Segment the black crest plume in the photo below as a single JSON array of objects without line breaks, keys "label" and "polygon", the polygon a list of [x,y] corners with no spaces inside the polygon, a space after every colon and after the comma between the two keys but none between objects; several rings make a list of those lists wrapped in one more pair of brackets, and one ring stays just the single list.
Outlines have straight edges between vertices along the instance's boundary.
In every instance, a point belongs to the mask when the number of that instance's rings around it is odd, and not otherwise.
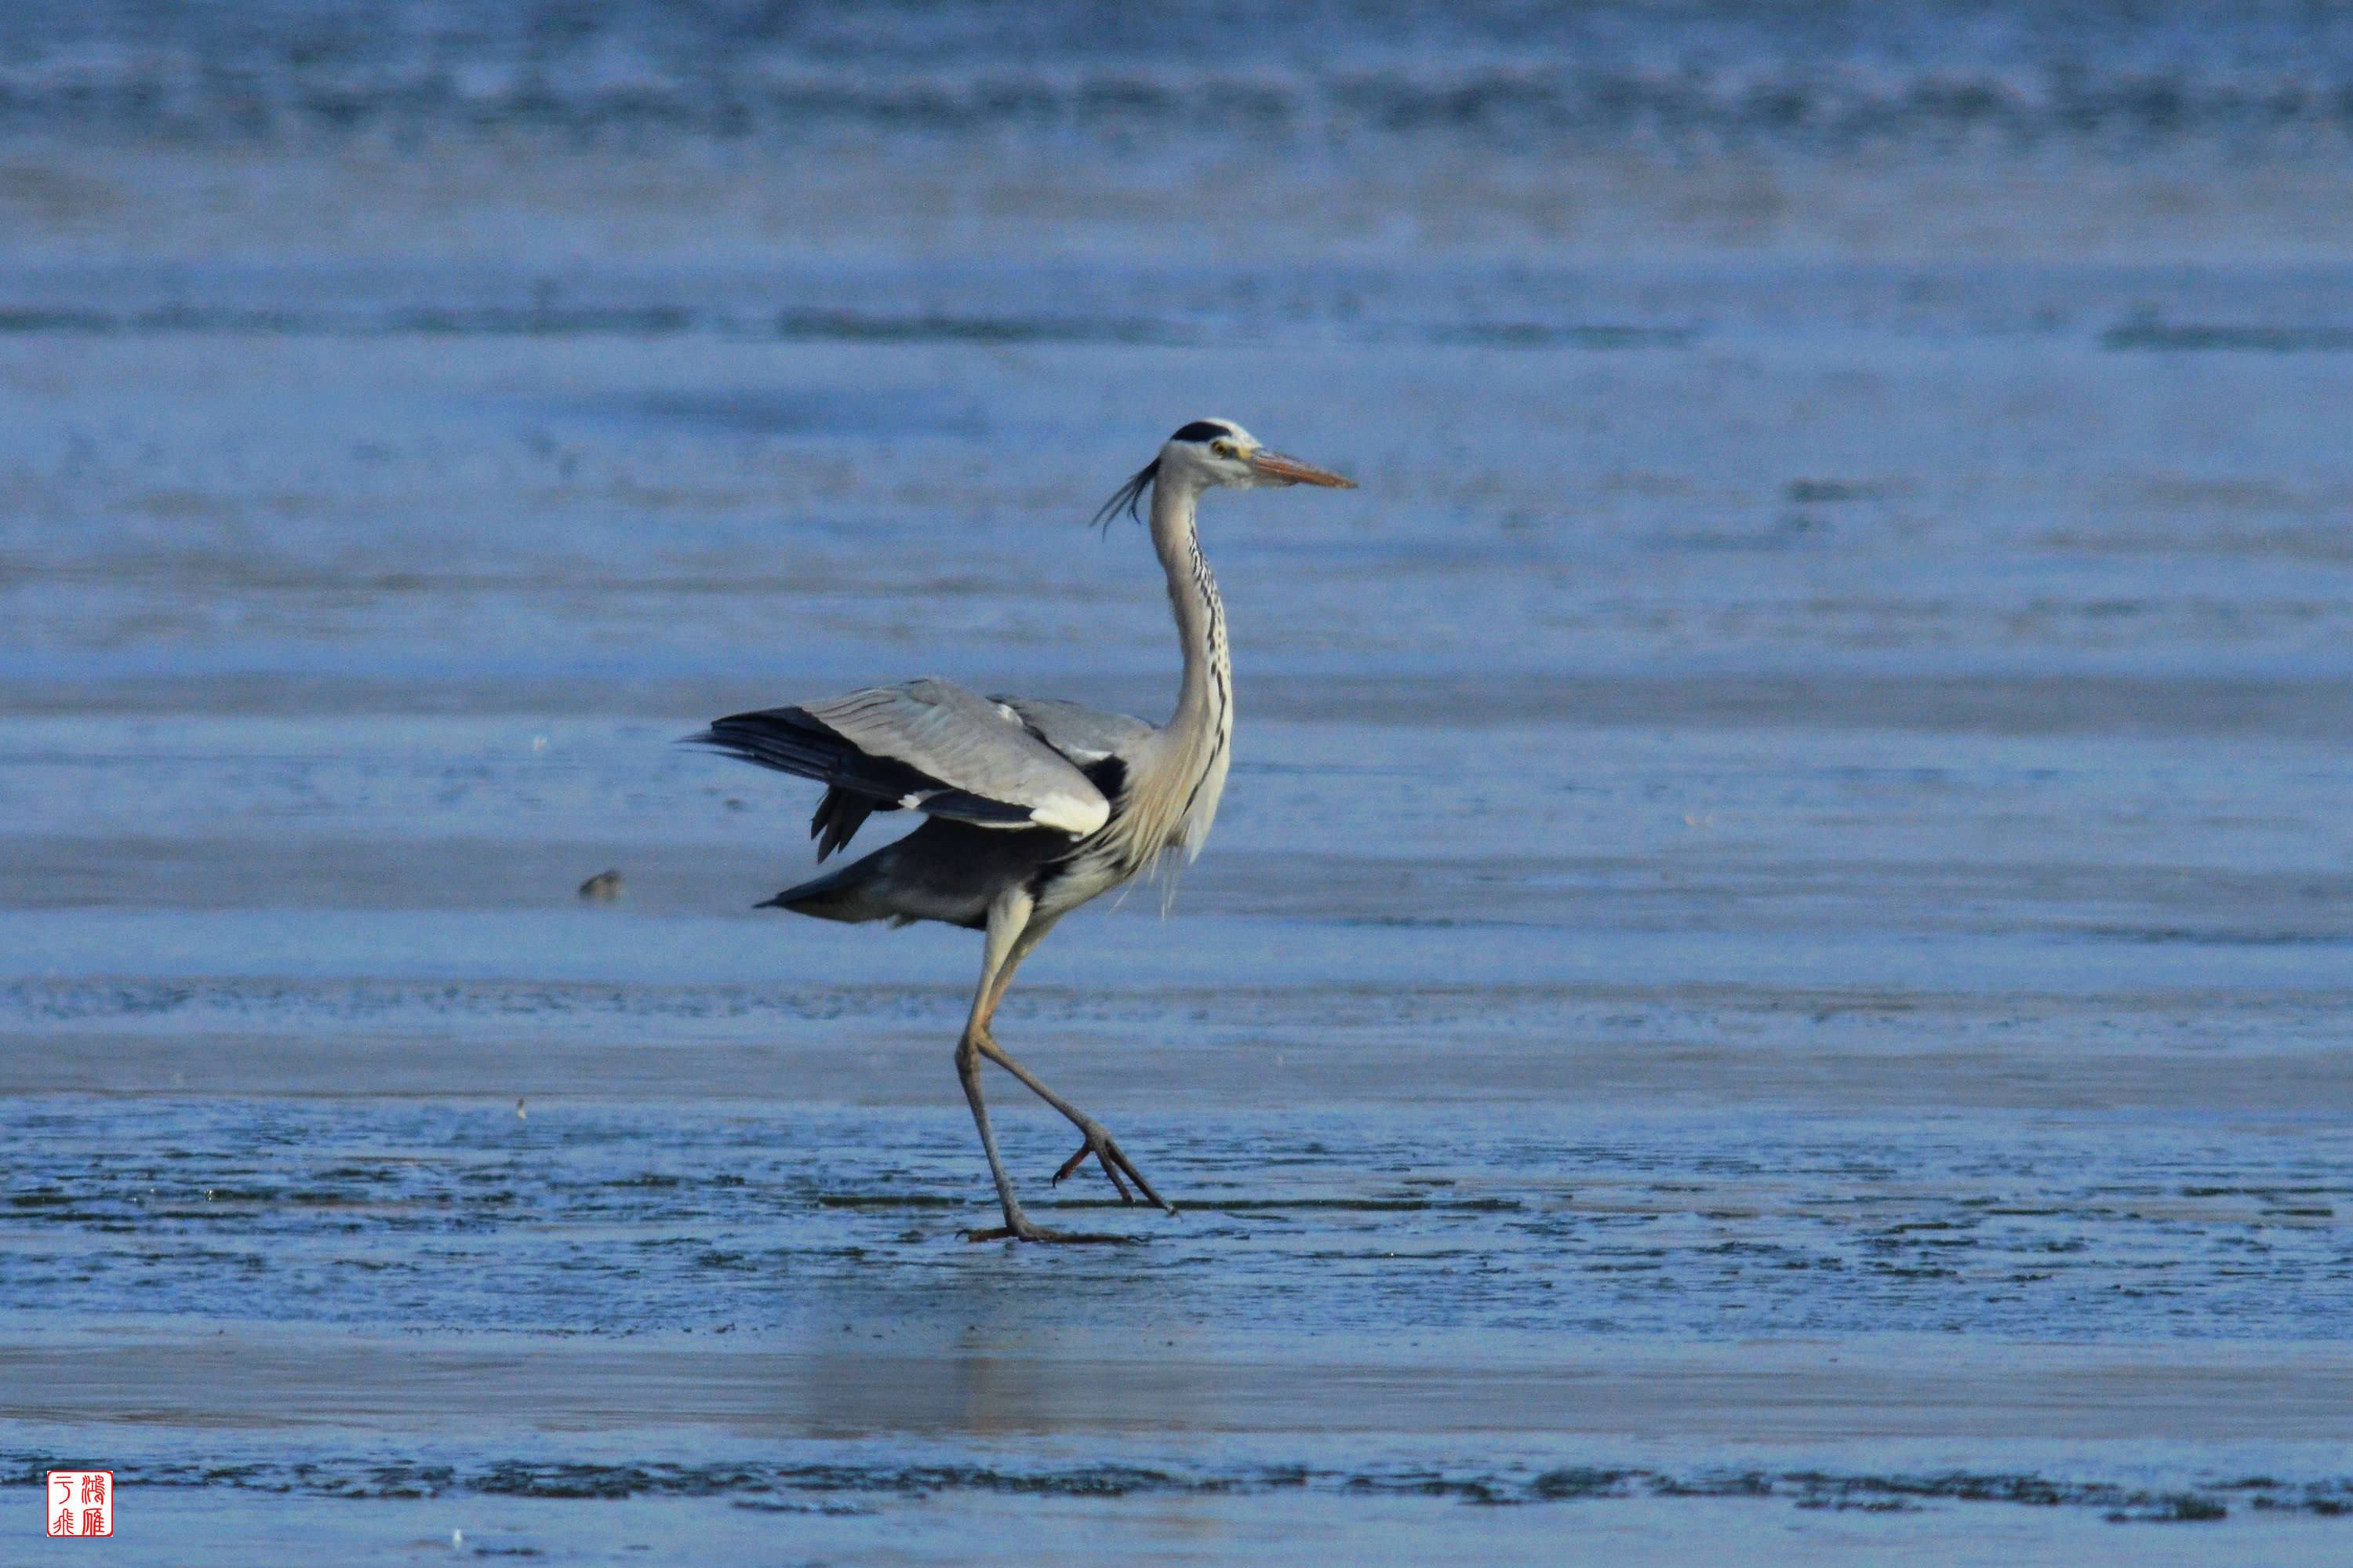
[{"label": "black crest plume", "polygon": [[1143,495],[1156,479],[1160,461],[1156,458],[1132,476],[1094,514],[1089,525],[1106,528],[1123,509],[1135,521],[1142,522],[1140,507]]}]

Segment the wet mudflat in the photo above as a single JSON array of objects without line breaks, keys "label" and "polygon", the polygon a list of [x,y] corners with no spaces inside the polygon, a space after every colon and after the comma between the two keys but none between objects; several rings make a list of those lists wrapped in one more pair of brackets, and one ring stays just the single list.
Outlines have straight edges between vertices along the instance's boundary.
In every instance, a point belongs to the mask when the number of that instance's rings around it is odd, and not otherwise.
[{"label": "wet mudflat", "polygon": [[[1050,1223],[1133,1234],[1134,1245],[1028,1252],[958,1239],[993,1214],[945,1055],[965,1003],[966,938],[782,923],[746,907],[796,862],[791,805],[665,747],[668,721],[327,715],[290,722],[225,715],[20,718],[8,767],[26,830],[11,845],[8,1111],[7,1429],[20,1464],[69,1455],[116,1467],[159,1561],[397,1560],[453,1550],[601,1560],[968,1561],[1127,1551],[1151,1561],[1415,1560],[1433,1547],[1682,1562],[1695,1533],[1736,1553],[2297,1562],[2339,1551],[2353,1365],[2342,1340],[2353,1164],[2338,875],[2268,853],[2230,802],[2259,788],[2283,842],[2331,845],[2325,760],[2295,740],[2121,735],[1989,737],[1889,730],[1262,722],[1219,843],[1161,913],[1156,889],[1071,921],[1008,1004],[1003,1037],[1112,1124],[1183,1214],[1122,1210],[1090,1179],[1038,1197]],[[1069,1151],[1059,1125],[1000,1092],[1009,1157],[1035,1184]],[[2133,797],[2152,848],[2091,855],[2064,821]],[[1964,847],[1991,815],[2057,854],[2042,864]],[[618,905],[582,906],[571,884],[611,863],[631,878]],[[1593,853],[1512,853],[1526,819]],[[587,830],[579,842],[532,834],[533,810]],[[113,790],[139,831],[107,842]]]},{"label": "wet mudflat", "polygon": [[[72,51],[73,17],[33,5],[10,19],[0,265],[0,1461],[117,1470],[122,1563],[857,1563],[1596,1561],[2315,1563],[2353,1559],[2352,545],[2340,161],[2263,144],[2220,86],[2337,69],[2340,45],[2274,19],[2200,25],[2163,125],[2131,121],[2138,34],[2094,8],[2016,8],[2016,37],[1894,7],[1856,25],[1922,73],[1813,75],[1829,38],[1794,13],[1701,32],[1580,33],[1581,77],[1531,76],[1471,19],[1239,83],[1082,30],[935,7],[929,44],[695,35],[716,21],[580,13],[588,43],[433,34],[422,10],[320,49],[192,7],[176,53]],[[961,1240],[996,1217],[948,1057],[977,961],[969,933],[839,928],[751,906],[807,871],[809,789],[672,746],[712,715],[921,673],[1165,715],[1176,664],[1158,578],[1137,532],[1081,524],[1176,422],[1216,412],[1364,482],[1358,493],[1222,497],[1203,516],[1234,630],[1241,728],[1224,812],[1198,864],[1064,923],[1001,1013],[1006,1045],[1107,1122],[1181,1214],[1122,1208],[1095,1176],[1045,1189],[1071,1140],[1008,1082],[992,1086],[1001,1135],[1042,1219],[1129,1243],[1032,1251]],[[1808,140],[1746,89],[1678,98],[1724,60],[1896,140],[1872,155]],[[2021,148],[1910,123],[1980,65]],[[2083,67],[2048,103],[2002,95],[2061,55]],[[363,132],[287,129],[332,101]]]}]

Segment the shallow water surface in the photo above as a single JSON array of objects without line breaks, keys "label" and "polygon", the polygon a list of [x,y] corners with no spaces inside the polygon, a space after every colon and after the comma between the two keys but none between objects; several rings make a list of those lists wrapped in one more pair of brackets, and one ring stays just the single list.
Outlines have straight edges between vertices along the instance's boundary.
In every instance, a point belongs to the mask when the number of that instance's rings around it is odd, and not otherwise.
[{"label": "shallow water surface", "polygon": [[[2342,758],[2353,725],[2343,26],[2314,8],[1599,6],[1564,18],[1365,4],[1264,23],[1247,69],[1220,52],[1231,17],[1162,10],[1163,37],[1054,10],[445,9],[316,5],[118,16],[32,4],[0,20],[0,1457],[118,1471],[122,1563],[1392,1561],[2295,1563],[2353,1560],[2353,834]],[[1071,1139],[1009,1082],[990,1090],[1012,1165],[1041,1218],[1122,1241],[1032,1251],[963,1240],[996,1218],[949,1057],[977,964],[969,933],[838,928],[752,906],[807,872],[810,789],[672,745],[712,715],[921,673],[1165,715],[1175,670],[1161,584],[1137,530],[1082,523],[1170,428],[1217,412],[1364,487],[1212,498],[1202,528],[1229,604],[1241,721],[1225,809],[1198,864],[1071,918],[1026,968],[999,1020],[1006,1045],[1105,1121],[1181,1213],[1124,1209],[1092,1172],[1048,1189]]]}]

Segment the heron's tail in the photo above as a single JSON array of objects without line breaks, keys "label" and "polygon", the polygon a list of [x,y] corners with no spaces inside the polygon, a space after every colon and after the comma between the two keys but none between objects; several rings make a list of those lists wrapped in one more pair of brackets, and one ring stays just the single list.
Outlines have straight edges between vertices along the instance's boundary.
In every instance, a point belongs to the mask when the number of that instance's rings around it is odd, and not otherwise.
[{"label": "heron's tail", "polygon": [[788,888],[754,907],[776,907],[820,918],[853,923],[896,917],[903,922],[907,918],[881,897],[881,867],[879,863],[887,848],[820,876]]}]

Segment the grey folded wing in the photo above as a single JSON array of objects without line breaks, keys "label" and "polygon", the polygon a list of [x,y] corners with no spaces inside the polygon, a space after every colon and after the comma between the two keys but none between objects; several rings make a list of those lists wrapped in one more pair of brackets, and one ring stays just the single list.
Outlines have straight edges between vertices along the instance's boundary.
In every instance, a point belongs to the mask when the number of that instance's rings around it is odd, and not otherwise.
[{"label": "grey folded wing", "polygon": [[946,681],[925,678],[892,686],[865,689],[826,702],[728,716],[688,739],[770,768],[820,780],[831,786],[813,832],[838,819],[847,831],[824,833],[831,842],[844,842],[870,810],[905,807],[997,829],[1048,827],[1082,838],[1103,827],[1111,809],[1103,792],[1071,761],[1030,731],[1018,713]]},{"label": "grey folded wing", "polygon": [[1111,758],[1129,758],[1156,729],[1149,722],[1125,715],[1106,713],[1064,700],[997,695],[989,700],[1017,713],[1026,726],[1056,751],[1084,769]]}]

